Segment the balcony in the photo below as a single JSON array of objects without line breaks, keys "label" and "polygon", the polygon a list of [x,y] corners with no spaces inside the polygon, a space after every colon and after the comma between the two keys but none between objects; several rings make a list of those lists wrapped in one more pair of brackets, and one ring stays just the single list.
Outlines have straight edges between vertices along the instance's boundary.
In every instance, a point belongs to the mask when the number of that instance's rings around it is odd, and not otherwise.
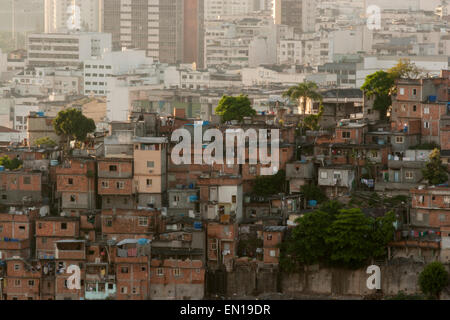
[{"label": "balcony", "polygon": [[101,282],[95,281],[97,282],[88,282],[88,280],[86,280],[85,291],[85,299],[88,300],[101,300],[114,299],[116,294],[116,285],[113,281]]},{"label": "balcony", "polygon": [[85,240],[60,240],[55,243],[56,250],[55,251],[55,255],[56,259],[85,259]]}]

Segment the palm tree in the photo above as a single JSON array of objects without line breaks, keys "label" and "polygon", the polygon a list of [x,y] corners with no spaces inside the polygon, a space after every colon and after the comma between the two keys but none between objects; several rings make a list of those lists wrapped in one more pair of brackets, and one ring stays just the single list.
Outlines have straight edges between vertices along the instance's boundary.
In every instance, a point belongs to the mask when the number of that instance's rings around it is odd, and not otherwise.
[{"label": "palm tree", "polygon": [[306,81],[290,88],[283,93],[283,97],[289,97],[291,101],[296,101],[300,104],[302,100],[302,114],[304,115],[306,111],[307,99],[316,100],[322,101],[322,95],[318,91],[318,87],[316,83],[312,82]]}]

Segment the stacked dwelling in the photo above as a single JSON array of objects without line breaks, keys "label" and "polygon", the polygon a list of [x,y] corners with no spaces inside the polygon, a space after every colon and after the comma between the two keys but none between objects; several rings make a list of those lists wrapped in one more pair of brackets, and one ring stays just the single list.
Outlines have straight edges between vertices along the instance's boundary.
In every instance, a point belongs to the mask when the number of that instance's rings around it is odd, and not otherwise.
[{"label": "stacked dwelling", "polygon": [[[235,292],[255,293],[277,289],[277,283],[267,282],[259,289],[236,286],[238,275],[253,269],[263,274],[278,273],[280,245],[301,215],[316,208],[319,200],[304,195],[303,188],[316,185],[328,198],[348,202],[356,198],[367,199],[374,191],[383,196],[404,196],[402,206],[395,209],[398,216],[397,234],[389,249],[389,257],[412,257],[421,260],[448,260],[450,192],[447,185],[433,186],[423,179],[422,170],[435,143],[440,146],[443,163],[448,164],[449,154],[450,110],[448,104],[448,72],[443,70],[441,77],[398,80],[389,122],[379,119],[379,114],[373,111],[373,99],[364,98],[363,108],[357,101],[326,101],[326,116],[322,121],[320,130],[297,131],[297,126],[304,116],[282,107],[270,114],[260,114],[244,119],[242,123],[220,123],[215,116],[209,121],[187,118],[182,110],[176,108],[172,116],[163,116],[145,109],[134,109],[128,121],[110,122],[107,135],[95,139],[95,147],[72,149],[69,155],[58,148],[4,147],[1,154],[22,161],[22,166],[11,171],[0,167],[0,250],[1,299],[137,299],[199,299],[216,294],[226,295]],[[227,148],[226,135],[250,134],[251,130],[264,133],[268,144],[278,129],[278,164],[251,163],[257,155],[244,136],[243,163],[236,163],[241,151],[234,145]],[[257,177],[285,171],[284,189],[264,197],[255,193],[253,187]],[[217,149],[212,154],[216,160],[211,164],[195,161],[214,140],[205,133],[208,128],[224,136],[223,158]],[[191,135],[182,137],[185,147],[180,153],[179,140],[170,139],[177,128]],[[318,101],[307,101],[307,115],[319,112]],[[73,288],[74,268],[79,278],[79,287]],[[184,158],[181,163],[174,163],[173,151]],[[232,151],[234,161],[226,161],[227,151]]]}]

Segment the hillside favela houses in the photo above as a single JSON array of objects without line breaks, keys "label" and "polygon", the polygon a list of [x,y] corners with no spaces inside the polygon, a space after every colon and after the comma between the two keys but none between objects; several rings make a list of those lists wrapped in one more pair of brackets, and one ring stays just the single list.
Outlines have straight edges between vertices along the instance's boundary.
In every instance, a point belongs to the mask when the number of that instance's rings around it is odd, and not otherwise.
[{"label": "hillside favela houses", "polygon": [[[450,287],[445,280],[450,270],[450,45],[450,5],[443,1],[346,1],[302,0],[244,1],[219,0],[186,1],[170,13],[161,1],[72,1],[76,12],[75,17],[56,1],[35,2],[38,17],[14,31],[12,41],[0,40],[0,300],[134,300],[285,299],[393,299],[401,297],[450,299]],[[366,6],[379,9],[378,26],[368,23],[374,19]],[[381,280],[370,284],[371,269],[382,274]],[[445,279],[430,290],[428,277]]]}]

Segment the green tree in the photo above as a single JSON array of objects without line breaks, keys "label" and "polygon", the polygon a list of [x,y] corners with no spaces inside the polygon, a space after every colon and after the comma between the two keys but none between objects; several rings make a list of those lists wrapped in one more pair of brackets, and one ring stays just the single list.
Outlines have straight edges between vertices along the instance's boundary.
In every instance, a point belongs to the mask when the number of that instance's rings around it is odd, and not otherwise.
[{"label": "green tree", "polygon": [[342,209],[339,214],[328,229],[329,236],[326,240],[327,245],[329,245],[331,250],[330,261],[333,265],[355,268],[360,267],[366,263],[371,256],[373,248],[371,233],[373,229],[371,219],[365,216],[360,209],[354,208],[352,209]]},{"label": "green tree", "polygon": [[36,140],[35,139],[34,145],[39,146],[55,146],[56,144],[57,143],[50,138],[48,137],[43,137]]},{"label": "green tree", "polygon": [[318,263],[334,266],[354,268],[361,267],[371,258],[385,257],[387,244],[393,240],[395,228],[393,224],[396,220],[394,212],[389,212],[385,216],[375,219],[365,216],[359,208],[343,209],[343,204],[337,201],[329,201],[324,203],[315,211],[304,215],[296,221],[297,225],[291,232],[288,238],[281,244],[280,264],[284,271],[294,271],[300,265],[308,265]]},{"label": "green tree", "polygon": [[251,107],[251,102],[247,96],[241,95],[237,97],[229,96],[223,96],[215,110],[216,114],[221,116],[222,123],[223,122],[234,120],[242,121],[244,117],[247,117],[256,115],[256,111]]},{"label": "green tree", "polygon": [[53,122],[54,129],[57,135],[64,136],[68,142],[71,140],[84,141],[89,133],[94,132],[96,128],[94,120],[86,117],[82,113],[82,112],[74,108],[70,108],[59,112],[56,118]]},{"label": "green tree", "polygon": [[422,69],[419,68],[408,59],[399,59],[396,65],[388,70],[387,72],[381,70],[367,76],[361,90],[369,97],[375,97],[374,104],[374,109],[380,111],[380,118],[386,118],[388,110],[392,103],[391,95],[395,92],[395,80],[403,78],[409,78],[416,79],[420,77],[424,74]]},{"label": "green tree", "polygon": [[303,195],[305,197],[306,201],[312,200],[316,200],[319,204],[327,200],[327,197],[321,188],[316,185],[312,184],[308,184],[310,185],[305,185],[301,186],[300,191]]},{"label": "green tree", "polygon": [[0,165],[5,167],[6,169],[13,170],[17,169],[21,167],[23,163],[23,161],[16,158],[11,159],[7,156],[3,156],[5,157],[0,158]]},{"label": "green tree", "polygon": [[317,114],[311,114],[305,117],[303,120],[301,125],[305,128],[311,130],[316,131],[320,129],[320,125],[319,125],[321,117],[322,117],[324,106],[321,104],[319,108],[319,113]]},{"label": "green tree", "polygon": [[322,101],[323,97],[318,91],[318,87],[316,83],[307,81],[291,87],[283,93],[283,97],[288,97],[292,101],[296,101],[299,105],[302,101],[302,114],[306,113],[307,100],[310,99],[314,101]]},{"label": "green tree", "polygon": [[368,98],[375,97],[373,108],[379,111],[381,118],[385,118],[388,110],[392,103],[391,92],[395,84],[395,79],[393,75],[387,72],[383,71],[378,71],[374,73],[367,76],[361,90],[365,93]]},{"label": "green tree", "polygon": [[253,193],[260,196],[267,196],[277,194],[285,191],[285,181],[286,175],[284,170],[279,170],[275,175],[263,176],[257,176],[254,181],[253,188]]},{"label": "green tree", "polygon": [[373,249],[371,251],[371,255],[375,258],[379,257],[383,257],[387,254],[386,250],[388,243],[394,240],[394,236],[395,230],[394,224],[397,219],[395,214],[392,210],[387,213],[382,217],[378,217],[372,221],[373,229],[371,235],[371,241],[373,245]]},{"label": "green tree", "polygon": [[[302,265],[309,265],[321,262],[326,264],[328,261],[328,257],[330,254],[330,248],[326,243],[329,228],[336,217],[338,210],[323,210],[319,209],[312,212],[307,213],[296,220],[297,225],[292,232],[290,242],[289,240],[290,245],[287,249],[292,259]],[[331,209],[331,206],[326,209]]]},{"label": "green tree", "polygon": [[396,65],[388,70],[388,72],[392,75],[394,79],[399,79],[403,78],[410,79],[417,79],[424,75],[424,70],[418,67],[408,59],[406,58],[403,58],[399,59]]},{"label": "green tree", "polygon": [[422,169],[422,173],[425,179],[427,179],[429,184],[434,185],[440,184],[444,183],[448,181],[448,176],[447,169],[442,163],[440,156],[440,151],[436,148],[430,153],[429,158],[424,169]]},{"label": "green tree", "polygon": [[441,263],[436,261],[428,264],[420,274],[418,279],[419,285],[423,293],[427,295],[431,298],[435,298],[438,299],[441,292],[448,284],[448,274],[445,268]]}]

